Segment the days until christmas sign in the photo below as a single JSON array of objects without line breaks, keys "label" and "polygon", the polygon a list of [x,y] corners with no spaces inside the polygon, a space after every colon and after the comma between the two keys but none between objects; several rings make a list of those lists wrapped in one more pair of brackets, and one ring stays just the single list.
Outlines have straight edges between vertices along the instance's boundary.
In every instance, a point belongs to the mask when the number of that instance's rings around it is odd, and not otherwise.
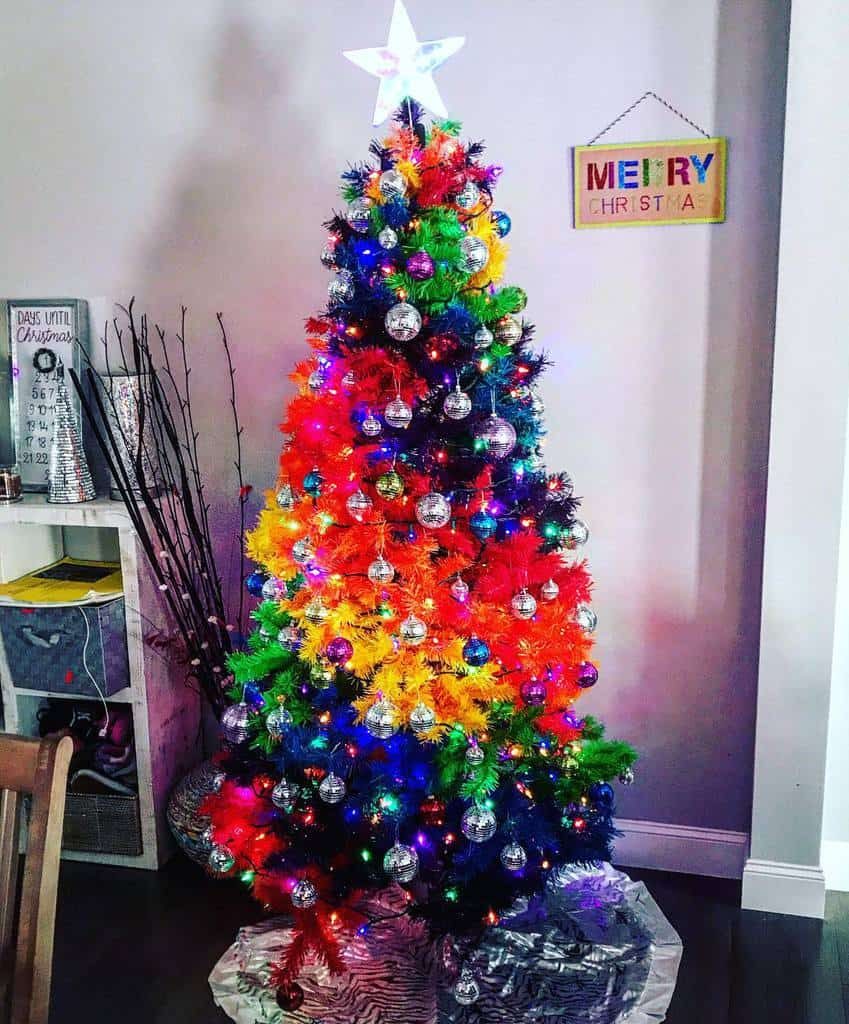
[{"label": "days until christmas sign", "polygon": [[725,220],[727,156],[727,139],[714,138],[574,147],[574,227],[579,228],[717,223]]}]

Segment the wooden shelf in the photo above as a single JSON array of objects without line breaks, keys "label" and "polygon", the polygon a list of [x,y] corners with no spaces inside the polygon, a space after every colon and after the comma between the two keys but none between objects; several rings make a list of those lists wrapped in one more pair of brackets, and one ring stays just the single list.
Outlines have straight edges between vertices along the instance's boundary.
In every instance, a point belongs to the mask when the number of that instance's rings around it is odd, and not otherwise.
[{"label": "wooden shelf", "polygon": [[44,493],[25,493],[20,501],[9,503],[0,503],[0,526],[17,523],[26,523],[55,526],[80,526],[131,529],[131,518],[122,502],[114,501],[107,496],[100,496],[89,502],[73,504],[53,504],[48,502]]},{"label": "wooden shelf", "polygon": [[[40,698],[50,698],[67,699],[83,701],[87,700],[100,701],[100,697],[95,693],[90,695],[60,691],[53,691],[13,686],[14,692],[19,695],[32,696]],[[111,702],[122,703],[132,703],[134,695],[131,687],[127,686],[111,695],[106,695],[105,699],[107,703]]]}]

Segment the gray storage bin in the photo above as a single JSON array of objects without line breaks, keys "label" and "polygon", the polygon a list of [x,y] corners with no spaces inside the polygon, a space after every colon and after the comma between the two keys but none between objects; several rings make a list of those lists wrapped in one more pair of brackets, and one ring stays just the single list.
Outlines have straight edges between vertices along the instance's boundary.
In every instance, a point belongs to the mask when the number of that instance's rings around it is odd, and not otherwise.
[{"label": "gray storage bin", "polygon": [[[0,605],[0,631],[14,687],[99,698],[98,686],[106,698],[129,685],[124,598],[120,597],[98,604],[50,606]],[[89,672],[98,685],[93,684]]]}]

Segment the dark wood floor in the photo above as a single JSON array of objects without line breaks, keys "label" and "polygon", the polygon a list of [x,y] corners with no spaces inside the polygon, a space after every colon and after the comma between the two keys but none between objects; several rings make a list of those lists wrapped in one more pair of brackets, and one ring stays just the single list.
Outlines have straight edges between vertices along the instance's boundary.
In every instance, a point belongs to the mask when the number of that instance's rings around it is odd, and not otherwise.
[{"label": "dark wood floor", "polygon": [[[214,963],[234,938],[239,926],[260,919],[257,908],[237,883],[212,882],[183,858],[177,858],[158,874],[63,862],[58,910],[51,1024],[215,1024],[229,1019],[213,1005],[206,980]],[[739,911],[739,883],[634,870],[628,873],[644,880],[684,942],[684,954],[676,992],[667,1020],[675,1024],[840,1024],[849,1019],[849,894],[830,894],[826,922]]]}]

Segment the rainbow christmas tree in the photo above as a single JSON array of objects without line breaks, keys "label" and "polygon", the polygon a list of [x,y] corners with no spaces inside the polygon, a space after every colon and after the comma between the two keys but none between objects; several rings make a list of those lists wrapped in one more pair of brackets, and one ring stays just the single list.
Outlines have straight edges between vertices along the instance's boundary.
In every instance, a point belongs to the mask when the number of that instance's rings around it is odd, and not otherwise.
[{"label": "rainbow christmas tree", "polygon": [[[406,99],[387,138],[343,175],[344,211],[331,219],[321,260],[331,273],[327,309],[306,323],[311,354],[291,375],[298,389],[286,411],[279,481],[248,540],[256,566],[246,585],[259,599],[248,649],[231,657],[234,703],[224,714],[223,785],[208,801],[212,872],[240,875],[267,908],[293,914],[295,936],[277,970],[283,1006],[298,1005],[297,975],[309,954],[340,971],[346,935],[375,923],[359,910],[362,894],[396,884],[407,890],[406,913],[426,921],[433,934],[473,935],[497,919],[519,896],[539,894],[553,866],[609,859],[614,832],[612,780],[630,781],[635,754],[626,743],[606,740],[600,723],[577,712],[576,699],[599,678],[592,656],[591,578],[580,551],[588,536],[568,474],[546,471],[541,454],[543,406],[536,388],[547,361],[530,347],[533,328],[522,316],[527,296],[519,286],[503,285],[510,217],[491,205],[500,168],[484,163],[482,145],[461,143],[456,122],[425,124],[420,106]],[[471,1002],[476,988],[467,977],[456,998]]]}]

